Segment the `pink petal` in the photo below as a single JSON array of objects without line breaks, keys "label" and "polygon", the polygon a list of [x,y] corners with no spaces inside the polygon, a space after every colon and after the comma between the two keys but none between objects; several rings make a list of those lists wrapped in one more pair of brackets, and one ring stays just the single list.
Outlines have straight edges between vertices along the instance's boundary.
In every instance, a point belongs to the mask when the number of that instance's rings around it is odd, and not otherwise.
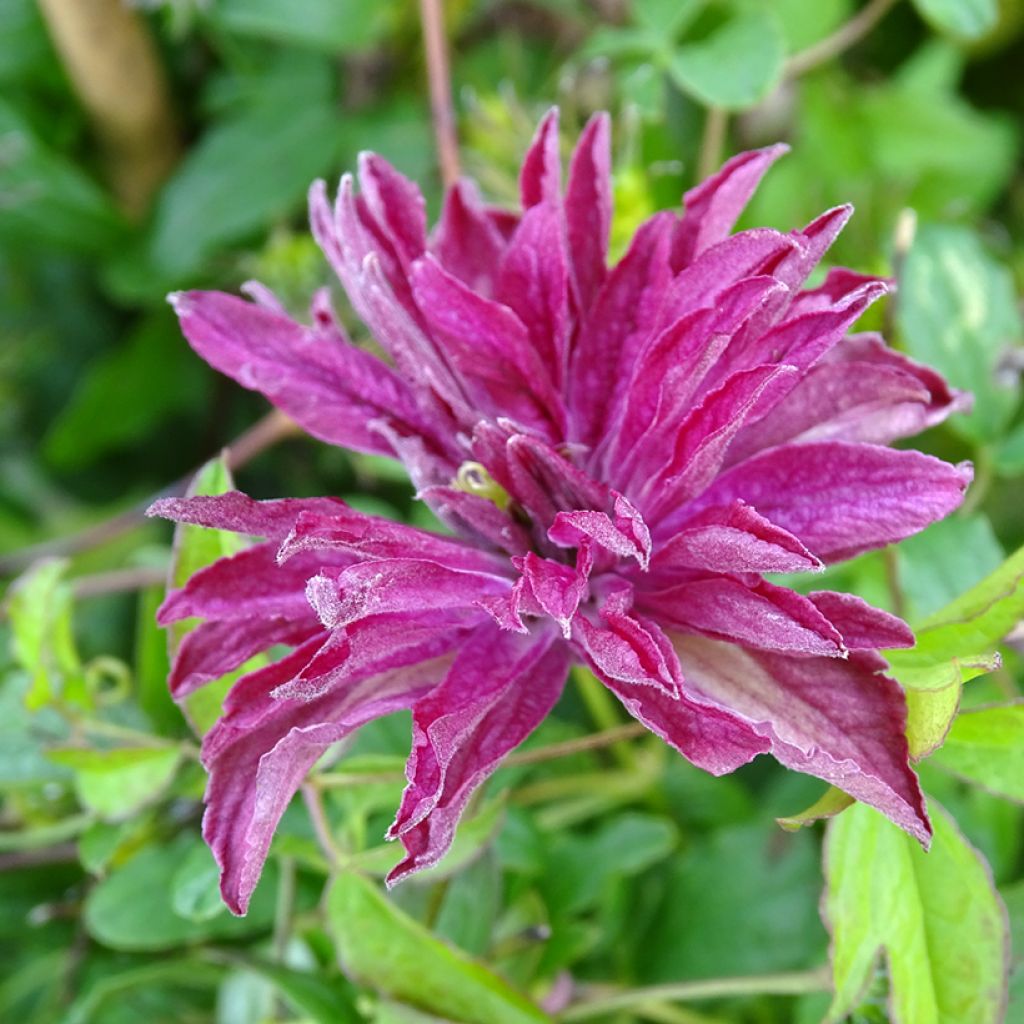
[{"label": "pink petal", "polygon": [[247,388],[260,392],[313,435],[329,443],[372,453],[391,454],[381,437],[368,429],[369,421],[382,417],[392,418],[424,431],[423,417],[406,383],[378,359],[367,352],[320,335],[317,329],[304,327],[263,307],[220,292],[187,292],[171,296],[185,336],[200,357]]},{"label": "pink petal", "polygon": [[474,183],[468,180],[460,180],[448,192],[434,236],[431,248],[444,269],[482,296],[491,297],[494,293],[496,276],[506,245],[506,241],[483,205]]},{"label": "pink petal", "polygon": [[565,200],[566,227],[577,309],[583,314],[590,308],[607,274],[605,262],[609,239],[612,211],[610,142],[610,120],[607,114],[599,113],[591,118],[580,137],[571,161]]},{"label": "pink petal", "polygon": [[563,547],[578,547],[585,538],[595,541],[606,550],[621,558],[633,558],[645,571],[648,566],[651,553],[651,540],[649,531],[639,512],[621,494],[615,497],[615,519],[603,512],[582,510],[558,513],[548,531],[548,538]]},{"label": "pink petal", "polygon": [[705,570],[727,573],[743,573],[819,571],[825,567],[795,536],[766,519],[745,502],[737,500],[730,505],[710,508],[690,519],[684,528],[670,538],[656,550],[652,563],[652,574],[658,576],[680,571]]},{"label": "pink petal", "polygon": [[[741,463],[720,476],[688,512],[692,513],[740,499],[752,505],[765,517],[799,538],[813,553],[826,562],[836,561],[900,540],[919,531],[958,508],[973,474],[969,462],[954,466],[918,452],[893,450],[871,445],[836,442],[818,442],[774,448]],[[670,520],[657,526],[664,536],[674,531]]]},{"label": "pink petal", "polygon": [[685,214],[677,229],[673,243],[672,264],[677,271],[688,265],[703,251],[726,238],[767,170],[790,147],[780,144],[768,148],[743,153],[729,160],[719,171],[684,195]]},{"label": "pink petal", "polygon": [[524,158],[520,174],[520,188],[523,211],[543,202],[560,204],[561,178],[559,143],[559,108],[552,108],[544,117]]},{"label": "pink petal", "polygon": [[414,740],[406,777],[410,780],[388,837],[401,839],[408,855],[387,877],[391,886],[410,874],[436,863],[450,847],[457,821],[472,794],[507,755],[541,723],[559,698],[569,666],[568,648],[548,634],[524,637],[483,627],[465,647],[442,683],[414,706]]},{"label": "pink petal", "polygon": [[377,154],[364,152],[359,155],[359,184],[369,210],[382,231],[386,234],[400,260],[406,265],[422,255],[426,248],[426,205],[418,186],[402,175],[387,161]]},{"label": "pink petal", "polygon": [[489,546],[513,555],[525,554],[532,542],[525,529],[494,503],[477,495],[452,487],[435,486],[424,490],[418,496],[437,514],[440,519],[462,535],[476,539],[484,548]]},{"label": "pink petal", "polygon": [[841,633],[846,646],[852,649],[892,649],[913,647],[915,643],[914,634],[907,624],[896,616],[871,606],[855,595],[825,591],[811,592],[808,597]]},{"label": "pink petal", "polygon": [[326,516],[343,513],[347,506],[337,498],[284,499],[259,501],[235,490],[219,495],[158,499],[147,511],[147,516],[158,516],[178,522],[218,529],[281,541],[291,531],[300,514],[307,512]]},{"label": "pink petal", "polygon": [[687,685],[695,694],[744,718],[755,730],[771,741],[771,753],[788,768],[817,776],[878,809],[899,826],[926,843],[931,833],[918,780],[911,768],[905,734],[906,706],[903,692],[893,679],[866,671],[856,659],[794,658],[772,653],[748,651],[734,645],[696,637],[676,637],[675,644]]}]

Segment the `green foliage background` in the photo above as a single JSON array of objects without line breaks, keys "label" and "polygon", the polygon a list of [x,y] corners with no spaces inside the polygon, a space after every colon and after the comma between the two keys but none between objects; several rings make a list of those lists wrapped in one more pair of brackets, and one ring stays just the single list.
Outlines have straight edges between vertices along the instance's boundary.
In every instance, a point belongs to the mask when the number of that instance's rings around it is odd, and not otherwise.
[{"label": "green foliage background", "polygon": [[[304,227],[305,190],[312,178],[352,168],[359,150],[376,149],[421,183],[435,212],[441,197],[425,95],[418,6],[400,0],[211,0],[150,2],[145,16],[171,83],[184,148],[141,222],[119,212],[103,174],[95,134],[66,77],[34,0],[0,0],[0,1019],[24,1024],[246,1023],[259,1021],[520,1024],[557,1020],[811,1024],[827,1015],[862,1023],[979,1024],[1024,1020],[1024,355],[1018,297],[1024,272],[1024,4],[1020,0],[452,0],[446,7],[464,164],[494,201],[514,202],[516,163],[544,109],[559,102],[567,141],[594,109],[615,115],[615,247],[654,209],[677,204],[704,162],[784,138],[794,149],[772,172],[743,221],[790,228],[852,200],[858,212],[829,258],[866,272],[896,274],[898,297],[867,324],[976,395],[976,410],[913,443],[954,460],[971,458],[978,478],[962,512],[900,546],[834,569],[827,584],[902,613],[919,628],[922,642],[893,669],[911,692],[912,734],[940,837],[927,858],[866,808],[855,807],[834,820],[825,865],[829,890],[822,902],[836,937],[834,1004],[826,965],[830,938],[818,911],[823,891],[821,826],[783,833],[776,824],[821,796],[822,785],[765,762],[713,781],[645,737],[547,758],[558,746],[623,724],[584,676],[574,683],[521,762],[502,768],[468,818],[446,862],[385,898],[376,880],[397,856],[379,843],[401,788],[409,723],[400,717],[369,726],[287,812],[262,883],[246,919],[231,919],[216,895],[216,870],[198,835],[203,776],[193,733],[165,693],[165,637],[152,624],[170,557],[168,528],[137,511],[164,488],[187,477],[266,412],[263,401],[208,371],[182,341],[163,295],[179,286],[236,288],[249,277],[269,284],[298,314],[328,273]],[[356,507],[423,521],[402,475],[387,460],[354,457],[303,438],[287,439],[242,468],[238,484],[254,496],[341,494]],[[205,563],[230,542],[195,530],[180,537],[177,568]],[[854,18],[885,11],[875,27],[837,54],[819,47]],[[1009,1004],[1003,1007],[1006,920],[1019,940],[1009,959]],[[207,724],[226,683],[187,712]],[[209,491],[227,480],[215,463],[200,481]],[[124,514],[124,529],[85,532]]]}]

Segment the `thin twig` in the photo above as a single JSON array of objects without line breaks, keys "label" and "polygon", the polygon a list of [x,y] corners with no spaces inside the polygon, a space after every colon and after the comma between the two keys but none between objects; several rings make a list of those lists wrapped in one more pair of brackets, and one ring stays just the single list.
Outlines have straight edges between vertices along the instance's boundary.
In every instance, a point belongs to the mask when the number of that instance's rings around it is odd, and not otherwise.
[{"label": "thin twig", "polygon": [[831,987],[831,974],[827,965],[810,971],[703,980],[645,987],[591,998],[571,1006],[558,1017],[559,1022],[580,1021],[606,1015],[614,1011],[656,1002],[686,1001],[743,996],[776,995],[799,995],[829,991]]},{"label": "thin twig", "polygon": [[318,843],[329,864],[333,867],[337,866],[343,859],[343,854],[336,843],[322,803],[320,791],[309,783],[304,783],[301,788],[302,796]]},{"label": "thin twig", "polygon": [[899,0],[871,0],[857,14],[830,35],[788,59],[784,69],[784,77],[788,79],[796,78],[838,56],[867,36],[876,25]]},{"label": "thin twig", "polygon": [[162,585],[166,582],[167,572],[166,567],[148,566],[135,567],[87,575],[76,578],[71,581],[71,588],[76,599],[87,598],[143,589],[152,586]]},{"label": "thin twig", "polygon": [[729,114],[725,109],[718,107],[711,107],[707,110],[698,159],[697,174],[698,180],[702,181],[714,173],[721,163],[725,145]]},{"label": "thin twig", "polygon": [[19,850],[0,853],[0,873],[34,867],[61,863],[76,862],[78,858],[78,847],[76,842],[67,842],[56,845],[33,849]]},{"label": "thin twig", "polygon": [[[0,558],[0,576],[13,576],[23,571],[40,559],[69,556],[99,547],[129,531],[145,521],[145,510],[158,498],[182,495],[195,472],[182,478],[128,510],[100,523],[95,524],[76,534],[24,548]],[[300,428],[277,410],[272,410],[224,449],[227,466],[235,472],[265,450],[282,440],[301,433]]]},{"label": "thin twig", "polygon": [[442,180],[445,187],[451,187],[458,179],[460,172],[459,152],[451,90],[450,73],[442,0],[420,0],[420,14],[427,69],[432,119]]}]

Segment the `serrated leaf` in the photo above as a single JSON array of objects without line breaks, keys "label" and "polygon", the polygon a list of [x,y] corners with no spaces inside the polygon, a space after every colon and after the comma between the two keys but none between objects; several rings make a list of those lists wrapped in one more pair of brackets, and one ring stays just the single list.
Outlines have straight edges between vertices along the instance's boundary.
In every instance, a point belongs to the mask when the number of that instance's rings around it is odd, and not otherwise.
[{"label": "serrated leaf", "polygon": [[929,853],[877,812],[860,803],[830,823],[827,840],[825,913],[833,934],[832,957],[836,993],[827,1020],[836,1021],[858,1008],[882,955],[887,961],[893,1024],[998,1024],[1001,1020],[1009,949],[1005,911],[993,886],[989,869],[977,852],[966,842],[947,813],[935,804],[929,805],[935,832]]},{"label": "serrated leaf", "polygon": [[976,39],[993,29],[997,24],[999,13],[997,0],[913,0],[914,5],[923,18],[939,30],[963,39]]},{"label": "serrated leaf", "polygon": [[470,958],[450,948],[390,903],[370,880],[351,872],[342,872],[331,886],[327,899],[327,920],[342,966],[348,974],[395,999],[461,1024],[543,1024],[551,1019],[505,981]]},{"label": "serrated leaf", "polygon": [[769,11],[748,10],[739,12],[705,39],[681,47],[673,57],[669,66],[669,73],[680,88],[705,105],[730,110],[743,110],[755,105],[768,95],[781,78],[785,54],[785,44],[778,22]]},{"label": "serrated leaf", "polygon": [[997,795],[1024,802],[1024,702],[1001,706],[975,709],[962,712],[954,721],[944,744],[936,753],[932,763]]},{"label": "serrated leaf", "polygon": [[989,442],[999,439],[1020,400],[1016,389],[1006,386],[997,368],[1006,350],[1021,341],[1022,327],[1010,271],[989,254],[974,231],[960,226],[923,225],[919,229],[901,273],[897,321],[904,340],[912,356],[940,370],[953,385],[974,393],[975,402],[972,414],[951,419],[950,428],[974,441]]},{"label": "serrated leaf", "polygon": [[49,751],[52,760],[73,770],[76,793],[83,806],[109,821],[120,821],[130,816],[141,807],[156,800],[168,786],[176,773],[181,757],[180,748],[168,746],[139,746],[103,750],[67,748]]}]

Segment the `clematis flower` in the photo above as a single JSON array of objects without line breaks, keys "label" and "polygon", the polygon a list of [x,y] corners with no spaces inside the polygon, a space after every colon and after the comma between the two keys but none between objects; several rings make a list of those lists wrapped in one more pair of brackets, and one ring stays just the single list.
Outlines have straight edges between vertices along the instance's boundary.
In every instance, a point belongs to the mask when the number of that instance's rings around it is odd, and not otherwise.
[{"label": "clematis flower", "polygon": [[879,335],[847,332],[889,283],[839,269],[809,290],[804,283],[852,212],[838,206],[798,231],[730,231],[760,178],[785,147],[741,154],[684,197],[684,213],[660,212],[640,226],[625,256],[610,270],[605,260],[611,215],[608,119],[596,116],[581,134],[562,190],[556,112],[545,117],[522,165],[520,213],[488,207],[468,180],[451,188],[432,234],[419,190],[376,154],[361,157],[357,183],[343,176],[333,206],[321,181],[310,191],[312,232],[385,357],[352,344],[324,293],[314,297],[310,323],[296,323],[263,286],[249,285],[251,301],[212,291],[173,295],[184,333],[199,355],[330,444],[401,459],[423,499],[452,533],[444,536],[364,514],[335,499],[256,501],[240,493],[159,501],[151,513],[264,539],[200,571],[163,604],[159,620],[204,619],[181,644],[169,683],[178,699],[277,644],[291,653],[237,681],[202,749],[209,776],[204,833],[221,867],[223,897],[234,912],[244,913],[280,816],[316,759],[363,723],[398,709],[412,709],[413,733],[405,792],[389,834],[406,848],[391,883],[441,858],[472,793],[553,708],[573,663],[588,666],[633,716],[694,764],[714,774],[728,773],[761,754],[837,785],[926,843],[931,830],[905,739],[906,704],[877,650],[911,646],[914,638],[904,622],[847,593],[800,594],[767,580],[764,574],[820,571],[830,563],[901,540],[956,508],[971,477],[971,468],[885,445],[939,422],[967,402],[935,373],[887,347]]}]

